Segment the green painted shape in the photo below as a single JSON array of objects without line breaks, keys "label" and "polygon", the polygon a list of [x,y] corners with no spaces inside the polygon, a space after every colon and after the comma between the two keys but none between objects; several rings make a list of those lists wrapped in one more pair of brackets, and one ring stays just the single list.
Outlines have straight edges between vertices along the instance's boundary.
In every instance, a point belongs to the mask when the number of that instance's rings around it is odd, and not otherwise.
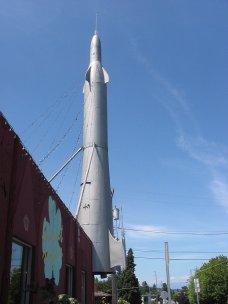
[{"label": "green painted shape", "polygon": [[60,277],[60,272],[62,265],[62,246],[61,248],[62,242],[62,219],[60,209],[56,207],[56,202],[49,196],[48,204],[49,218],[49,223],[45,216],[43,223],[42,246],[44,265],[44,272],[46,278],[50,278],[54,277],[56,285],[58,285]]}]

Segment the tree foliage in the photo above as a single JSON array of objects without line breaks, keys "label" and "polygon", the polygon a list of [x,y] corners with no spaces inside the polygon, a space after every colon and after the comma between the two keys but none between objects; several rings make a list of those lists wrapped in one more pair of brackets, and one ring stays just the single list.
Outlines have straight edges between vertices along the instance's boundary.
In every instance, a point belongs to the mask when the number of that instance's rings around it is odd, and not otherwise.
[{"label": "tree foliage", "polygon": [[162,283],[162,290],[167,292],[168,291],[168,287],[166,283]]},{"label": "tree foliage", "polygon": [[134,257],[132,249],[129,249],[127,256],[126,265],[126,269],[120,273],[118,277],[117,284],[119,292],[118,291],[119,297],[120,297],[132,304],[141,304],[141,294],[139,288],[139,283],[137,278],[135,274],[135,268],[136,264],[134,262]]},{"label": "tree foliage", "polygon": [[149,293],[150,289],[149,286],[146,281],[143,281],[141,286],[140,287],[140,291],[142,295],[144,295],[148,293]]},{"label": "tree foliage", "polygon": [[224,256],[219,256],[215,258],[212,258],[208,263],[204,263],[200,269],[196,270],[195,275],[191,279],[189,285],[189,299],[191,304],[196,303],[196,297],[194,285],[194,279],[197,278],[199,279],[200,287],[200,304],[222,304],[227,303],[228,297],[228,258]]},{"label": "tree foliage", "polygon": [[153,284],[153,285],[150,289],[151,294],[156,295],[158,294],[158,290],[156,284]]},{"label": "tree foliage", "polygon": [[102,291],[108,293],[110,293],[112,289],[112,277],[110,276],[105,280],[98,280],[98,278],[95,278],[95,282],[96,288],[98,291]]},{"label": "tree foliage", "polygon": [[178,290],[173,294],[172,298],[174,301],[179,303],[180,304],[189,304],[188,292],[188,288],[187,286],[183,286],[180,290]]}]

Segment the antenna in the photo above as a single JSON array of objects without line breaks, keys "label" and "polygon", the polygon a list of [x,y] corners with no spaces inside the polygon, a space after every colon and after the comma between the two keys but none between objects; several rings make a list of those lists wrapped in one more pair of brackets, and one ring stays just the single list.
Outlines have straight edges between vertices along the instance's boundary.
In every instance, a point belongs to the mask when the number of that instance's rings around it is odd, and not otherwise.
[{"label": "antenna", "polygon": [[98,13],[96,13],[95,27],[95,34],[99,33],[98,32]]}]

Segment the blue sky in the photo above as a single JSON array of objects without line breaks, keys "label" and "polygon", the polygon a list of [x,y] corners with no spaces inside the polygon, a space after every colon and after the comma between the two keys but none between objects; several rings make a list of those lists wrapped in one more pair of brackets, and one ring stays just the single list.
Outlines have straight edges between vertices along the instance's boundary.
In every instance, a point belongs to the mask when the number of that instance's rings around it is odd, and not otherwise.
[{"label": "blue sky", "polygon": [[[195,0],[107,1],[53,1],[1,0],[0,5],[0,46],[1,50],[0,71],[0,108],[48,179],[81,144],[83,100],[82,91],[84,75],[89,63],[89,47],[95,25],[95,16],[98,12],[98,29],[102,44],[103,64],[110,77],[108,92],[109,130],[109,151],[111,183],[115,191],[113,205],[122,206],[127,246],[134,249],[137,276],[141,282],[146,280],[150,286],[155,280],[156,271],[158,282],[165,281],[164,242],[169,241],[170,258],[185,259],[207,259],[228,251],[227,235],[187,235],[182,232],[227,232],[228,204],[228,109],[227,105],[228,89],[228,40],[228,1]],[[79,157],[52,184],[70,210],[75,214],[80,178],[81,157]],[[191,272],[202,265],[203,260],[172,260],[170,264],[171,288],[185,284]],[[147,231],[162,231],[166,233],[152,233]]]}]

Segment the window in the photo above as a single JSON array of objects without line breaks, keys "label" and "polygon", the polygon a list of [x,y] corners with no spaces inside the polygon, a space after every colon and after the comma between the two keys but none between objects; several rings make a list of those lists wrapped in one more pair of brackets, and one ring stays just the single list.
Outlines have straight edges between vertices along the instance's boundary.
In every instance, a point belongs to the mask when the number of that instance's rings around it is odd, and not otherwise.
[{"label": "window", "polygon": [[29,246],[16,240],[13,240],[12,245],[11,267],[10,272],[10,281],[9,298],[8,303],[13,304],[29,304],[30,293],[28,288],[27,288],[30,283],[31,279],[31,268],[32,248]]},{"label": "window", "polygon": [[85,271],[82,271],[81,274],[81,304],[85,304],[86,302],[86,275]]},{"label": "window", "polygon": [[73,267],[69,265],[66,265],[66,294],[70,296],[73,296],[73,274],[74,276],[73,271]]}]

